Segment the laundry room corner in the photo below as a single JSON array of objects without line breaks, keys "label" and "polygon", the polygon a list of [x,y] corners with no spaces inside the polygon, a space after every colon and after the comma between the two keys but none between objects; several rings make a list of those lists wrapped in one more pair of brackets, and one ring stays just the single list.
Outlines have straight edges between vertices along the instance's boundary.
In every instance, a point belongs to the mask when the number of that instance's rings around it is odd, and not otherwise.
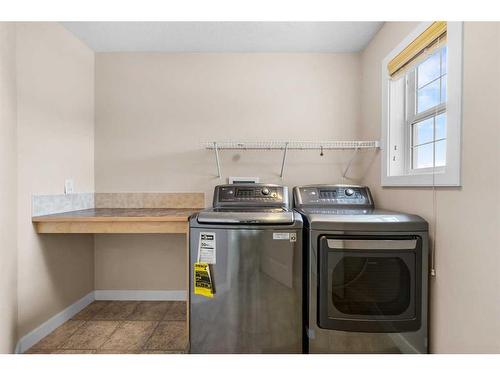
[{"label": "laundry room corner", "polygon": [[498,232],[500,223],[500,13],[484,0],[466,4],[423,0],[396,6],[393,0],[346,2],[192,0],[173,2],[25,0],[0,4],[0,366],[2,373],[86,374],[90,371],[130,373],[199,371],[316,373],[328,371],[369,374],[431,373],[453,369],[495,375],[500,367],[500,249]]}]

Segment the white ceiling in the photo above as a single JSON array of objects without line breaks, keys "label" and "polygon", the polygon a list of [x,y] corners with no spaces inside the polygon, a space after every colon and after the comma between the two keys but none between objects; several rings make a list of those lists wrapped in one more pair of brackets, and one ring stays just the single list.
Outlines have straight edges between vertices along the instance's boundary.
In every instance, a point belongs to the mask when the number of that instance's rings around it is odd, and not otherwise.
[{"label": "white ceiling", "polygon": [[63,25],[96,52],[115,52],[119,51],[138,52],[144,51],[161,52],[358,52],[366,46],[383,24],[382,22],[62,22]]}]

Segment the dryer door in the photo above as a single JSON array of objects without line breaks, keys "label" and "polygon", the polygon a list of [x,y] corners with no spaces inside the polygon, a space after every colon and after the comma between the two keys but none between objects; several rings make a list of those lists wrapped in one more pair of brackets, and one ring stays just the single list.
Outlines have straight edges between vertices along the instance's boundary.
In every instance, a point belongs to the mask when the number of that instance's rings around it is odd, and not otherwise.
[{"label": "dryer door", "polygon": [[420,238],[416,236],[382,237],[366,236],[355,237],[350,236],[322,236],[319,240],[320,257],[319,255],[318,324],[321,328],[360,332],[401,332],[419,330],[421,323],[420,315],[421,301],[421,253],[422,243]]}]

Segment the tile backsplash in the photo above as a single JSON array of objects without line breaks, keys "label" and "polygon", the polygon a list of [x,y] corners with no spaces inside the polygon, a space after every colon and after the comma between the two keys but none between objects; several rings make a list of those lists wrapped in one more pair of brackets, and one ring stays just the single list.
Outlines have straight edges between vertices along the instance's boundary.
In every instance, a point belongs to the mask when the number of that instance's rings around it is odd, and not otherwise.
[{"label": "tile backsplash", "polygon": [[204,193],[181,193],[159,192],[135,192],[131,193],[95,193],[95,208],[204,208],[205,202]]},{"label": "tile backsplash", "polygon": [[67,194],[45,195],[32,195],[32,216],[38,216],[86,209],[99,208],[204,208],[205,199],[203,193],[143,193],[140,192],[136,193],[81,193]]},{"label": "tile backsplash", "polygon": [[43,195],[32,195],[32,216],[38,216],[71,211],[95,208],[94,199],[94,193],[75,193],[73,194]]}]

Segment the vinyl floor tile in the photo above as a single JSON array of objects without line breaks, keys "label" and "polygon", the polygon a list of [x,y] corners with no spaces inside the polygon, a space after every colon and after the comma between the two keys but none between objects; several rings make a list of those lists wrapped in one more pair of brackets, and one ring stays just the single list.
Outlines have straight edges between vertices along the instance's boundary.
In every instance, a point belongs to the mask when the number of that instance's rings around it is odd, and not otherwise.
[{"label": "vinyl floor tile", "polygon": [[161,321],[143,349],[148,350],[182,351],[185,350],[187,346],[187,338],[186,325],[184,321]]},{"label": "vinyl floor tile", "polygon": [[141,349],[152,334],[158,323],[153,321],[123,321],[109,338],[99,349],[102,350],[120,350],[124,351],[137,350]]},{"label": "vinyl floor tile", "polygon": [[110,303],[110,301],[94,301],[83,309],[79,313],[72,317],[72,320],[92,320],[98,312],[104,308],[104,307]]},{"label": "vinyl floor tile", "polygon": [[167,303],[167,307],[166,312],[163,319],[165,320],[169,320],[176,321],[186,320],[186,312],[187,308],[186,303],[185,301],[168,301]]},{"label": "vinyl floor tile", "polygon": [[51,333],[36,344],[32,348],[33,350],[46,349],[56,349],[61,347],[85,322],[83,321],[77,321],[69,320],[56,329]]},{"label": "vinyl floor tile", "polygon": [[153,350],[144,350],[139,354],[185,354],[188,352],[184,351],[171,351]]},{"label": "vinyl floor tile", "polygon": [[68,349],[59,349],[55,351],[50,354],[95,354],[96,351],[94,350],[90,350]]},{"label": "vinyl floor tile", "polygon": [[96,351],[95,350],[95,354],[105,354],[109,355],[124,354],[142,354],[142,351],[140,350],[124,350],[112,349],[114,350],[106,349],[100,349]]},{"label": "vinyl floor tile", "polygon": [[124,320],[131,315],[139,303],[138,301],[113,301],[108,304],[102,309],[94,316],[93,320]]},{"label": "vinyl floor tile", "polygon": [[145,301],[143,302],[139,302],[136,307],[132,314],[127,317],[127,320],[150,321],[160,321],[164,317],[170,302],[166,301]]},{"label": "vinyl floor tile", "polygon": [[83,324],[69,339],[61,348],[64,349],[82,349],[86,350],[91,349],[97,349],[106,342],[119,325],[120,322],[116,321],[88,321]]}]

